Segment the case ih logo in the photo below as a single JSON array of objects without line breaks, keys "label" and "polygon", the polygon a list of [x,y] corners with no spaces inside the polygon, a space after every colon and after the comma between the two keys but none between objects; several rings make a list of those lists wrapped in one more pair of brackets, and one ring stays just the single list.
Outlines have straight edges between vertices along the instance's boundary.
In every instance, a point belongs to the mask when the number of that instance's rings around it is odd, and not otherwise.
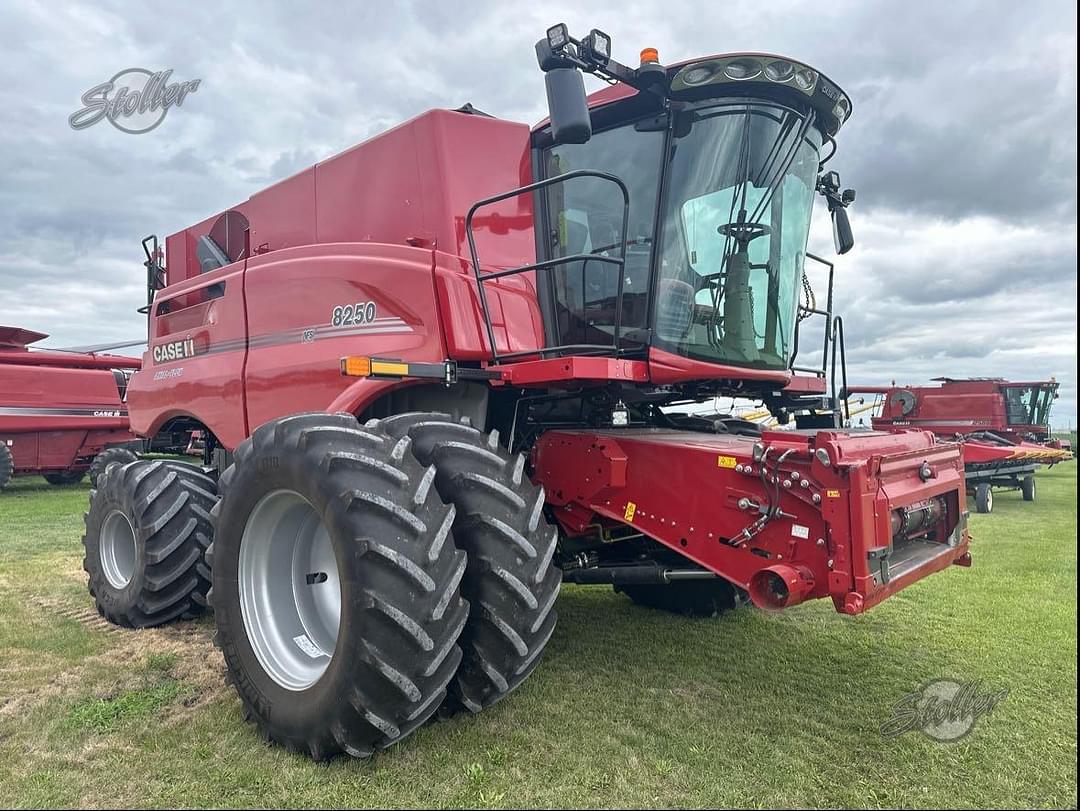
[{"label": "case ih logo", "polygon": [[130,68],[118,73],[107,82],[95,86],[82,95],[83,108],[69,116],[69,125],[76,130],[86,129],[104,119],[123,132],[137,134],[148,132],[159,125],[173,106],[180,107],[187,95],[196,91],[201,79],[169,83],[172,69],[155,72],[139,68]]},{"label": "case ih logo", "polygon": [[193,339],[187,339],[160,344],[153,348],[153,355],[155,363],[162,363],[192,357],[196,354],[195,347]]}]

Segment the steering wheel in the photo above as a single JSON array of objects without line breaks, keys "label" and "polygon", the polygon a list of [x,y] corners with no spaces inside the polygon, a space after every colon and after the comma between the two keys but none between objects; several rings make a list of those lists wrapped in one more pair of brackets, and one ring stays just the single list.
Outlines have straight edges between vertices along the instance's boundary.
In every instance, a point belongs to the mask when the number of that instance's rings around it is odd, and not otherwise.
[{"label": "steering wheel", "polygon": [[717,230],[721,235],[735,239],[739,243],[748,243],[754,239],[766,235],[771,234],[772,230],[770,226],[761,223],[749,222],[734,222],[718,226]]}]

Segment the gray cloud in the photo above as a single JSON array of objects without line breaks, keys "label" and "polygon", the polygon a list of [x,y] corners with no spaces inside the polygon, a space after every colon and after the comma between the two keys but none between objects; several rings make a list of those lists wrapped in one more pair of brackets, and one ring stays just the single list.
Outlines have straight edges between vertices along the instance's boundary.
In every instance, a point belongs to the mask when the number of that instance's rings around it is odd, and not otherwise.
[{"label": "gray cloud", "polygon": [[[239,3],[222,10],[151,3],[43,4],[6,2],[1,18],[8,42],[0,60],[0,298],[0,322],[50,331],[58,344],[88,344],[140,335],[145,323],[133,310],[143,301],[140,237],[152,232],[170,233],[246,198],[254,191],[431,107],[455,107],[467,101],[501,117],[531,122],[544,116],[543,87],[531,46],[550,23],[562,20],[579,32],[595,26],[611,31],[617,55],[630,62],[641,46],[657,46],[666,62],[718,52],[754,50],[787,54],[821,68],[852,95],[855,109],[833,164],[860,194],[852,213],[859,247],[837,262],[837,302],[847,321],[852,376],[871,384],[896,379],[914,383],[940,375],[1058,376],[1063,382],[1059,419],[1076,421],[1076,7],[1062,2],[958,2],[916,6],[850,0],[811,8],[795,1],[650,4],[635,0],[600,6],[475,2],[466,14],[446,3],[304,5]],[[75,133],[66,125],[83,92],[127,66],[174,69],[174,79],[202,78],[201,87],[154,132],[133,138],[102,124]],[[815,253],[831,256],[828,222],[820,213],[811,239]]]}]

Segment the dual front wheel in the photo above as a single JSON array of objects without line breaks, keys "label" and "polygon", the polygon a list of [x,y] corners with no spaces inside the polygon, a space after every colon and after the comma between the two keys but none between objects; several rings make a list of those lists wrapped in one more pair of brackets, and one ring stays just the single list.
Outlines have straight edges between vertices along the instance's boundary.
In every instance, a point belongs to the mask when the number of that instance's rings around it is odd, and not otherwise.
[{"label": "dual front wheel", "polygon": [[[220,501],[202,499],[203,486],[185,476],[146,472],[146,462],[110,467],[87,517],[87,562],[92,590],[104,614],[125,624],[144,625],[161,602],[147,602],[181,577],[154,592],[147,575],[143,539],[158,542],[159,533],[182,521],[192,522],[192,535],[214,540],[204,550],[194,574],[212,574],[212,588],[206,598],[205,577],[188,600],[194,607],[208,600],[215,609],[218,643],[247,715],[267,737],[320,760],[341,751],[363,757],[404,737],[440,709],[478,711],[508,694],[531,673],[553,631],[560,572],[551,564],[557,533],[543,516],[544,493],[524,476],[524,458],[507,454],[496,438],[437,414],[405,415],[361,426],[351,415],[302,414],[265,424],[236,449],[235,463],[219,477]],[[168,514],[150,511],[161,487],[187,496]],[[186,542],[179,539],[169,555],[181,555]],[[112,491],[130,490],[127,500]]]}]

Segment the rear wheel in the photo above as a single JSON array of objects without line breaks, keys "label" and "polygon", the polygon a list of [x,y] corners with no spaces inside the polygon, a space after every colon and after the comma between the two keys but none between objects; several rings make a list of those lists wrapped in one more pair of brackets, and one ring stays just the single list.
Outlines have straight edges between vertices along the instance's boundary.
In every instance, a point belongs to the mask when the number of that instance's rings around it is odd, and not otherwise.
[{"label": "rear wheel", "polygon": [[50,484],[56,486],[66,486],[75,484],[83,480],[86,474],[86,470],[70,470],[60,472],[43,474],[43,478]]},{"label": "rear wheel", "polygon": [[135,461],[139,458],[135,452],[125,447],[119,446],[105,449],[95,457],[88,471],[91,486],[96,487],[100,476],[110,464],[125,464]]},{"label": "rear wheel", "polygon": [[0,490],[3,490],[13,476],[14,468],[12,453],[5,441],[0,440]]},{"label": "rear wheel", "polygon": [[975,493],[976,509],[978,513],[988,513],[992,512],[993,506],[993,493],[990,483],[980,483],[976,485]]},{"label": "rear wheel", "polygon": [[461,588],[470,605],[469,621],[460,641],[465,656],[451,686],[451,697],[444,714],[463,707],[475,713],[501,699],[521,684],[536,667],[555,628],[557,615],[553,608],[561,585],[561,571],[552,565],[558,534],[543,514],[545,500],[543,488],[533,484],[525,474],[525,456],[510,454],[499,445],[497,432],[484,433],[443,413],[409,413],[385,419],[381,423],[390,434],[412,438],[412,452],[423,465],[434,464],[437,471],[435,486],[443,499],[458,509],[453,528],[454,542],[468,553],[469,563]]},{"label": "rear wheel", "polygon": [[1036,497],[1036,483],[1034,474],[1028,474],[1020,481],[1022,497],[1024,501],[1033,502]]},{"label": "rear wheel", "polygon": [[615,592],[625,594],[634,604],[691,617],[714,617],[738,607],[745,601],[736,587],[721,577],[714,580],[690,580],[666,584],[614,585]]},{"label": "rear wheel", "polygon": [[90,507],[85,517],[84,570],[89,574],[89,589],[101,614],[114,624],[137,628],[153,627],[181,617],[193,617],[204,607],[209,586],[209,572],[204,557],[211,538],[210,512],[216,499],[214,481],[194,467],[159,461],[137,461],[124,466],[112,465],[98,478],[99,487],[91,492]]},{"label": "rear wheel", "polygon": [[433,485],[435,470],[419,464],[409,452],[410,440],[391,437],[377,426],[361,427],[351,414],[299,414],[265,424],[236,449],[234,464],[220,477],[222,500],[215,509],[215,539],[210,553],[218,645],[224,654],[228,676],[242,700],[245,714],[267,738],[321,760],[343,751],[360,758],[395,743],[427,720],[444,701],[447,686],[462,658],[457,642],[469,614],[458,585],[466,567],[466,555],[455,547],[450,535],[455,509],[443,503]]}]

